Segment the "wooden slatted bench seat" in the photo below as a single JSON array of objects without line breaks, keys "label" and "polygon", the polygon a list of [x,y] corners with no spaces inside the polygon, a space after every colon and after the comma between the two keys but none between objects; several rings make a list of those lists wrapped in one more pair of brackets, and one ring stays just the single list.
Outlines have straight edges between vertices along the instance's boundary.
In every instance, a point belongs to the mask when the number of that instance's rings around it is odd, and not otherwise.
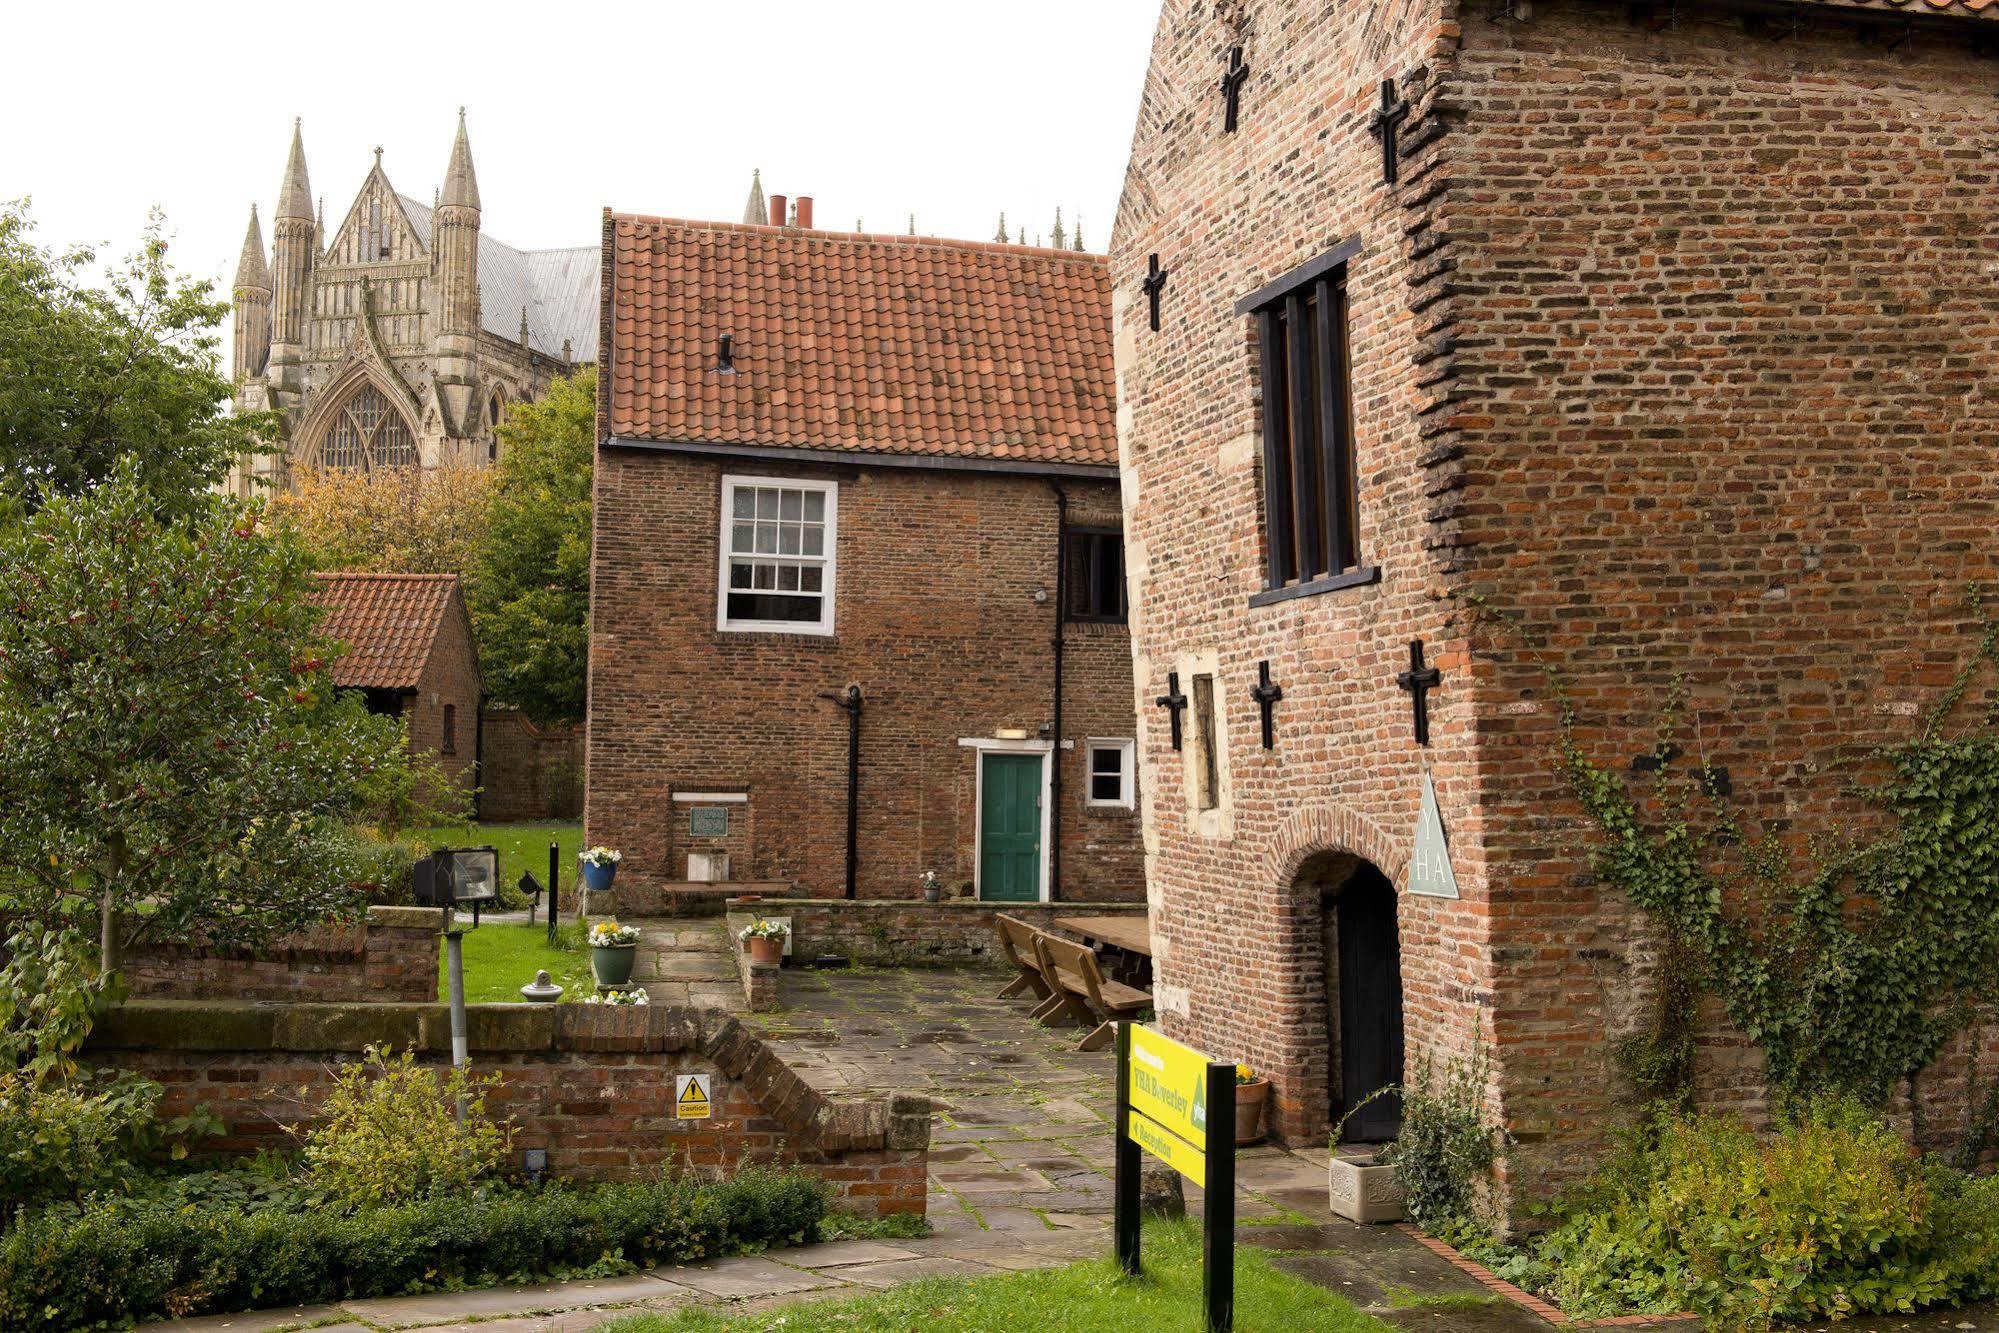
[{"label": "wooden slatted bench seat", "polygon": [[1133,1017],[1152,1006],[1151,994],[1103,977],[1095,952],[1082,945],[1037,931],[1034,942],[1044,979],[1055,986],[1055,1012],[1061,1012],[1092,1028],[1080,1041],[1077,1049],[1087,1051],[1099,1049],[1114,1039],[1116,1019]]},{"label": "wooden slatted bench seat", "polygon": [[1038,931],[1028,923],[1003,914],[997,914],[995,920],[1003,954],[1017,970],[1017,975],[998,994],[997,998],[1008,999],[1025,992],[1031,994],[1039,1001],[1047,1001],[1053,990],[1042,975],[1040,959],[1034,944]]}]

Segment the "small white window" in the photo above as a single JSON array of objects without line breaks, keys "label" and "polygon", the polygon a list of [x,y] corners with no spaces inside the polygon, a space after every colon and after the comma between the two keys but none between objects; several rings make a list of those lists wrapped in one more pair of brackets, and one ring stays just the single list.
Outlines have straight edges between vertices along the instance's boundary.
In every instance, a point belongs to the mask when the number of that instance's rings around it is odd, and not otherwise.
[{"label": "small white window", "polygon": [[721,560],[717,626],[721,630],[833,634],[834,616],[837,486],[833,483],[726,475],[723,480],[720,539]]},{"label": "small white window", "polygon": [[1130,739],[1093,740],[1088,741],[1087,752],[1088,763],[1086,804],[1091,807],[1111,807],[1129,809],[1134,806],[1134,741]]}]

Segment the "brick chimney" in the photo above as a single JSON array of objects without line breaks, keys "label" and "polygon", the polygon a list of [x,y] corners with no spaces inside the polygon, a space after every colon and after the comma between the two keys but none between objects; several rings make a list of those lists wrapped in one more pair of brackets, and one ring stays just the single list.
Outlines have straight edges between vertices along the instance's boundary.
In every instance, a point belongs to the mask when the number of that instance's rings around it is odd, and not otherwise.
[{"label": "brick chimney", "polygon": [[802,229],[813,229],[813,199],[809,196],[799,196],[796,201],[796,225]]},{"label": "brick chimney", "polygon": [[786,225],[787,217],[787,196],[780,194],[771,194],[768,199],[769,215],[769,225],[776,227],[782,227]]}]

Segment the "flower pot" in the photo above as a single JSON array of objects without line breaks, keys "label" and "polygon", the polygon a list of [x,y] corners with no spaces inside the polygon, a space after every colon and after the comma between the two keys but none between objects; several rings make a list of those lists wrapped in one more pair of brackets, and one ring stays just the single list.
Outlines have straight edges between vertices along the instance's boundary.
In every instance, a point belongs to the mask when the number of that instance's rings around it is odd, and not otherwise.
[{"label": "flower pot", "polygon": [[592,945],[591,950],[591,966],[596,983],[600,986],[623,986],[630,982],[636,961],[636,945]]},{"label": "flower pot", "polygon": [[923,900],[927,903],[936,903],[940,901],[941,896],[941,892],[940,888],[933,886],[925,888],[923,895]]},{"label": "flower pot", "polygon": [[1260,1078],[1248,1083],[1238,1083],[1235,1093],[1235,1143],[1239,1146],[1249,1145],[1261,1142],[1265,1135],[1264,1120],[1270,1086],[1269,1080]]},{"label": "flower pot", "polygon": [[1331,1210],[1337,1215],[1362,1224],[1386,1223],[1404,1220],[1405,1189],[1393,1165],[1377,1164],[1373,1158],[1342,1157],[1336,1152],[1329,1163],[1329,1194]]},{"label": "flower pot", "polygon": [[592,891],[607,891],[612,888],[617,868],[616,863],[602,865],[586,861],[581,864],[581,873],[585,887]]},{"label": "flower pot", "polygon": [[759,937],[752,937],[747,941],[752,963],[775,966],[781,965],[783,952],[784,941],[782,937]]}]

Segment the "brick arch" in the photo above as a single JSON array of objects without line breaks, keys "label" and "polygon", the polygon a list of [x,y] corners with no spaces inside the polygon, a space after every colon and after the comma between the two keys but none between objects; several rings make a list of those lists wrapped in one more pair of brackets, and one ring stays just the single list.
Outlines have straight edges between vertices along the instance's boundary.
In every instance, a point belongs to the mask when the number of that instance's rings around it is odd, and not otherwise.
[{"label": "brick arch", "polygon": [[1326,803],[1296,809],[1285,819],[1263,855],[1263,882],[1289,888],[1308,859],[1324,852],[1347,853],[1373,863],[1401,891],[1409,852],[1407,844],[1382,830],[1377,823],[1342,805]]}]

